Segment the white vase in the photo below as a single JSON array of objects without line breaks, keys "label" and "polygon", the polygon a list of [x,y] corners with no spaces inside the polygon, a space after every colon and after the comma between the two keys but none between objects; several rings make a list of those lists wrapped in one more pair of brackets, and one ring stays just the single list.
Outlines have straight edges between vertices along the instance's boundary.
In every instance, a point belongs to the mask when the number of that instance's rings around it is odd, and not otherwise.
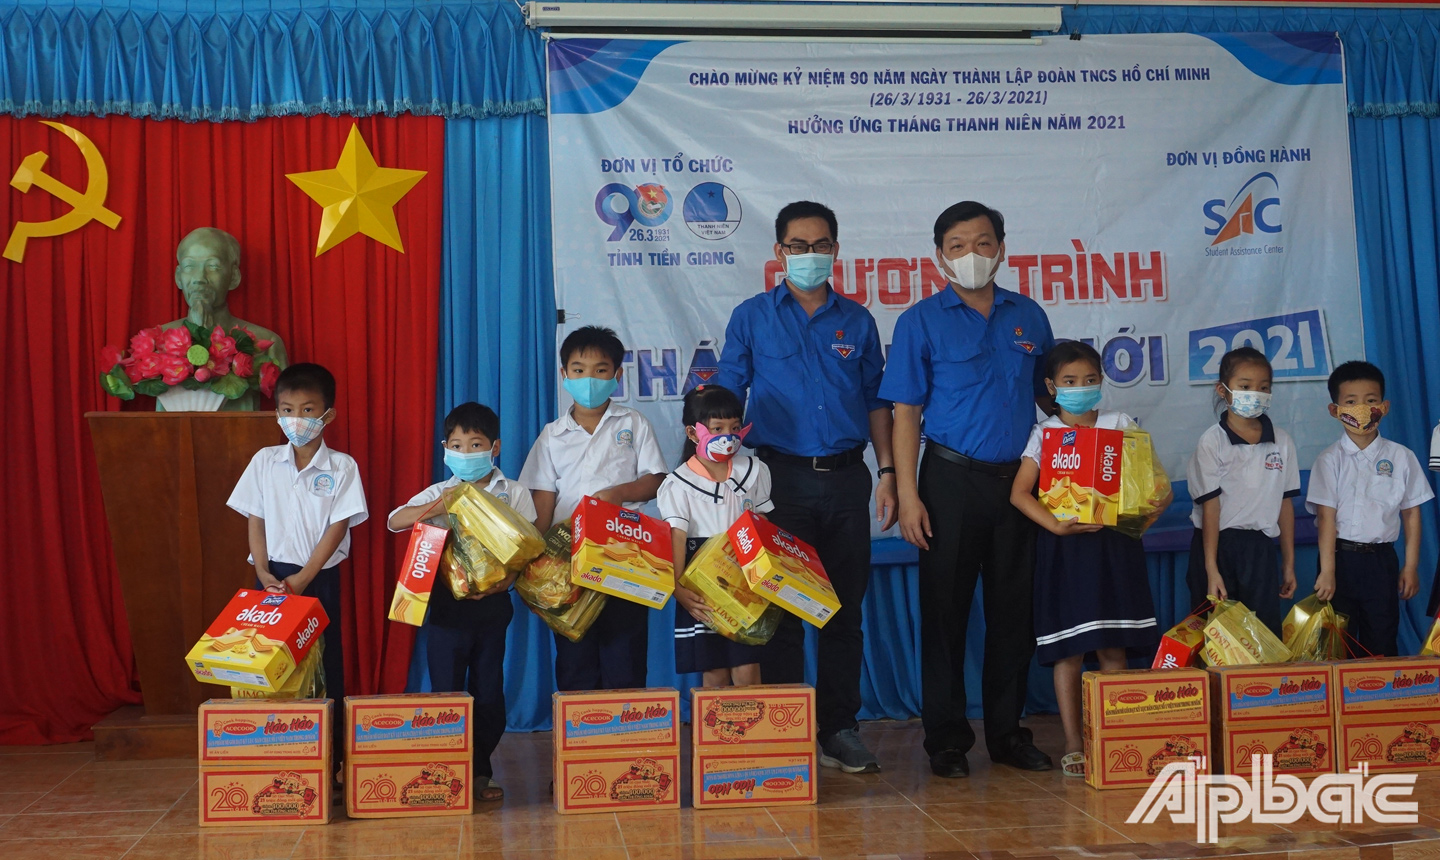
[{"label": "white vase", "polygon": [[218,412],[225,399],[224,395],[208,389],[189,389],[179,386],[174,386],[162,394],[158,395],[157,400],[166,412]]}]

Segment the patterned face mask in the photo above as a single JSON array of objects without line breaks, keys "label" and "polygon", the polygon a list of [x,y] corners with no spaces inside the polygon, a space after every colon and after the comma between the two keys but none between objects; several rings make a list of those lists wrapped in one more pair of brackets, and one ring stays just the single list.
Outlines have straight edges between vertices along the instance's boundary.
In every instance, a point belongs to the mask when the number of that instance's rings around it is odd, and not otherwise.
[{"label": "patterned face mask", "polygon": [[1337,407],[1337,418],[1346,426],[1359,432],[1366,432],[1373,428],[1384,415],[1378,406],[1367,404],[1353,404],[1351,405]]},{"label": "patterned face mask", "polygon": [[697,435],[696,453],[700,458],[716,462],[728,462],[738,454],[743,440],[750,430],[752,425],[746,425],[736,434],[714,434],[702,423],[697,423],[691,427]]}]

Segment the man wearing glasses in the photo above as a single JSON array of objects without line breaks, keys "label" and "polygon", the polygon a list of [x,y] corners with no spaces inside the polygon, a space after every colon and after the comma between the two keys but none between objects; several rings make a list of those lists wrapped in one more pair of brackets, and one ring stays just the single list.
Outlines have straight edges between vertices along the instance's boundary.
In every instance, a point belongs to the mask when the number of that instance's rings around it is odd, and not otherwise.
[{"label": "man wearing glasses", "polygon": [[[861,606],[870,573],[869,502],[872,482],[863,458],[867,443],[873,442],[879,470],[875,498],[876,516],[888,529],[897,519],[896,481],[891,452],[891,405],[878,397],[884,361],[875,321],[863,306],[836,293],[828,284],[839,248],[836,216],[827,206],[802,200],[783,207],[776,220],[775,258],[785,270],[784,283],[737,306],[730,319],[715,382],[748,399],[747,416],[754,426],[747,439],[772,472],[773,522],[816,548],[842,606],[821,630],[816,690],[821,764],[851,773],[878,772],[881,767],[857,735],[862,653]],[[804,635],[798,617],[788,614],[760,660],[762,681],[767,684],[804,682]]]}]

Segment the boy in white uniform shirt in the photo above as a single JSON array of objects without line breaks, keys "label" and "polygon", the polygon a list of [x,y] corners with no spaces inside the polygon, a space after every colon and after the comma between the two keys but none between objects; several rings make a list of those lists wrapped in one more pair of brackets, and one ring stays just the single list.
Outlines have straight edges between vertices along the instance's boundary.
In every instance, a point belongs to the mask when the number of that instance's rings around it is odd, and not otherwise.
[{"label": "boy in white uniform shirt", "polygon": [[[490,758],[505,732],[506,720],[503,667],[507,629],[515,612],[508,592],[517,575],[512,573],[502,582],[480,594],[457,601],[441,577],[435,577],[424,627],[427,632],[427,660],[432,690],[444,692],[468,691],[474,698],[475,798],[486,801],[503,799],[503,791],[494,779]],[[531,495],[524,486],[505,477],[494,463],[500,452],[500,421],[493,409],[469,401],[453,408],[444,420],[444,460],[453,477],[428,487],[389,515],[388,526],[392,532],[405,532],[423,517],[428,523],[447,529],[451,526],[442,499],[446,491],[468,481],[504,502],[532,523],[537,516]]]},{"label": "boy in white uniform shirt", "polygon": [[[587,325],[567,335],[560,348],[562,384],[575,402],[573,408],[543,429],[528,455],[519,481],[532,491],[541,531],[572,517],[574,509],[585,495],[635,509],[654,498],[667,470],[650,422],[641,413],[610,401],[622,372],[624,345],[611,329]],[[649,609],[628,600],[611,599],[578,644],[556,634],[556,684],[562,692],[644,687],[646,683]]]},{"label": "boy in white uniform shirt", "polygon": [[[1351,361],[1338,366],[1329,377],[1330,415],[1340,420],[1346,432],[1340,440],[1322,452],[1313,464],[1306,505],[1316,517],[1319,548],[1319,568],[1315,593],[1323,600],[1333,600],[1335,611],[1349,616],[1349,633],[1364,650],[1375,656],[1397,656],[1399,605],[1395,595],[1407,600],[1418,592],[1418,565],[1422,530],[1419,505],[1435,497],[1415,455],[1408,449],[1379,435],[1379,423],[1389,410],[1383,373],[1369,362]],[[1393,543],[1399,536],[1403,519],[1407,557],[1402,571]]]},{"label": "boy in white uniform shirt", "polygon": [[[298,594],[317,598],[330,621],[322,634],[324,650],[322,659],[327,696],[343,702],[345,688],[339,563],[348,557],[351,540],[349,530],[369,517],[357,463],[352,457],[328,448],[323,441],[324,428],[335,419],[336,382],[332,374],[320,365],[301,362],[283,370],[275,385],[277,420],[290,443],[262,449],[254,455],[226,504],[249,518],[249,547],[259,586],[275,592]],[[334,766],[339,769],[344,752],[343,732],[333,732]]]}]

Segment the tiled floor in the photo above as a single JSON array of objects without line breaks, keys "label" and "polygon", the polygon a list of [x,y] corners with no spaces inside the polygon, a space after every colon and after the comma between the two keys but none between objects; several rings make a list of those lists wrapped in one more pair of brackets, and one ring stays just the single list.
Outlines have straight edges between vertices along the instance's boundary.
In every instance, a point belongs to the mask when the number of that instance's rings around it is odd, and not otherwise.
[{"label": "tiled floor", "polygon": [[[1415,790],[1421,813],[1419,826],[1323,825],[1307,820],[1291,825],[1250,824],[1223,826],[1218,846],[1196,846],[1193,827],[1169,824],[1131,825],[1124,823],[1142,792],[1096,792],[1058,774],[1023,774],[972,755],[973,775],[967,780],[944,781],[929,775],[918,723],[867,723],[862,733],[886,769],[881,775],[851,776],[823,770],[818,807],[561,816],[554,814],[547,789],[550,735],[507,735],[497,756],[497,776],[509,793],[503,804],[483,804],[468,818],[350,821],[337,806],[336,821],[324,827],[223,830],[198,828],[194,761],[96,762],[88,745],[42,748],[0,748],[0,860],[203,858],[210,860],[373,857],[522,858],[573,860],[668,860],[672,858],[864,857],[885,858],[932,857],[944,860],[1081,860],[1155,860],[1245,854],[1248,860],[1440,860],[1440,778],[1422,778]],[[1060,728],[1053,717],[1031,720],[1041,747],[1055,752]]]}]

